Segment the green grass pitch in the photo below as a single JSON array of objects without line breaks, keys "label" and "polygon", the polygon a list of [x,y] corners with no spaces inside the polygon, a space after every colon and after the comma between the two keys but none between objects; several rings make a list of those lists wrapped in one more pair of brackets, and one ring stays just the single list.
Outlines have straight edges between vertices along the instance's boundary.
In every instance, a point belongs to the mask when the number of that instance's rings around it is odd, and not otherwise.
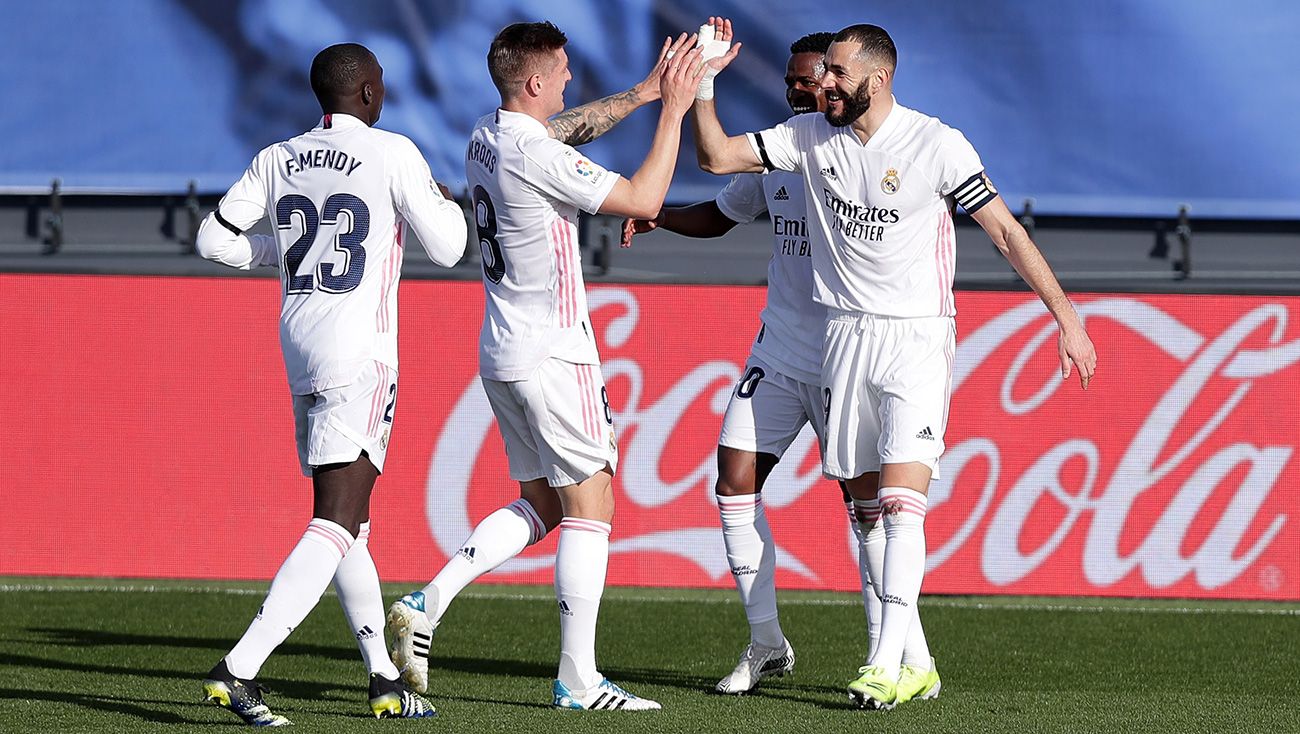
[{"label": "green grass pitch", "polygon": [[[921,609],[944,683],[941,698],[882,712],[852,710],[844,690],[865,652],[863,612],[856,596],[824,593],[781,593],[782,624],[798,656],[794,676],[766,681],[756,696],[722,697],[708,691],[729,670],[747,640],[742,611],[730,591],[609,589],[602,607],[597,659],[611,680],[665,705],[662,712],[584,714],[548,709],[558,647],[557,615],[550,588],[474,586],[454,604],[435,637],[430,696],[441,713],[435,720],[377,721],[367,715],[364,669],[334,596],[328,596],[261,671],[272,708],[312,732],[928,732],[1300,732],[1300,604],[1021,598],[925,597]],[[229,712],[199,702],[199,680],[241,634],[261,600],[265,584],[0,578],[0,732],[237,731],[238,721]],[[386,599],[410,589],[389,586]]]}]

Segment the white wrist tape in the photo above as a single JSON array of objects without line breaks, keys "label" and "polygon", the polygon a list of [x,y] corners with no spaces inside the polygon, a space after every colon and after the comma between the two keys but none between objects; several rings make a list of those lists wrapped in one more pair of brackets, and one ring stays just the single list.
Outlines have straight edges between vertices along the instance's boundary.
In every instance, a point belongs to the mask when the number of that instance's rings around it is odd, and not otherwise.
[{"label": "white wrist tape", "polygon": [[[731,45],[730,41],[715,40],[714,26],[706,24],[699,28],[697,45],[703,48],[701,60],[706,63],[711,60],[727,55]],[[696,95],[696,100],[712,100],[714,95],[714,79],[719,71],[707,66],[697,90]]]}]

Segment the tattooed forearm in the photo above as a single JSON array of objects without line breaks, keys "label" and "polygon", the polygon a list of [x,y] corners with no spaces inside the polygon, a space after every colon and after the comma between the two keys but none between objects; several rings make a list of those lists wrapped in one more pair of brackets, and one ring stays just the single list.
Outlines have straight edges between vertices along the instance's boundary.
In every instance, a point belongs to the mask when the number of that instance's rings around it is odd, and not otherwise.
[{"label": "tattooed forearm", "polygon": [[550,119],[549,124],[552,137],[569,145],[580,145],[590,142],[604,134],[642,104],[640,94],[634,88],[563,112]]}]

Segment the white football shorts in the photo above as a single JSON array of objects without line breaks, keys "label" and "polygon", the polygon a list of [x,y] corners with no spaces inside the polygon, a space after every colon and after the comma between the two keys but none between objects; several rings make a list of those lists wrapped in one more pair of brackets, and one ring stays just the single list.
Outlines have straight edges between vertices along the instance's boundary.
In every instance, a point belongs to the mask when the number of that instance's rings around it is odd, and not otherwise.
[{"label": "white football shorts", "polygon": [[955,351],[955,323],[951,317],[893,318],[832,310],[828,317],[822,373],[826,422],[825,475],[838,479],[849,479],[880,470],[881,464],[919,462],[931,467],[933,480],[939,478],[938,460],[943,453]]},{"label": "white football shorts", "polygon": [[824,447],[825,416],[820,385],[804,383],[777,370],[759,356],[751,355],[740,380],[732,393],[724,418],[718,442],[720,446],[756,453],[768,453],[780,458],[796,438],[806,423],[811,423],[820,443]]},{"label": "white football shorts", "polygon": [[600,365],[576,364],[551,358],[543,362],[529,378],[519,381],[504,382],[486,379],[482,382],[505,445],[511,478],[522,482],[545,477],[553,488],[578,484],[594,475],[608,465],[612,471],[617,469],[618,453],[612,415]]},{"label": "white football shorts", "polygon": [[311,477],[313,467],[356,461],[364,451],[373,465],[382,473],[387,451],[397,395],[397,370],[378,362],[368,362],[349,384],[309,395],[293,395],[293,401],[298,457],[303,474]]}]

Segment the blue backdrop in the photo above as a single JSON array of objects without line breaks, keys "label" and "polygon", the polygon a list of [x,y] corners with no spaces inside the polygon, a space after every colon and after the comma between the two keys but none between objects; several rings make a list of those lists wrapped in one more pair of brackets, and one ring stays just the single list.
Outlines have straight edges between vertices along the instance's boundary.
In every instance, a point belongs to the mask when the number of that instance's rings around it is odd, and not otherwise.
[{"label": "blue backdrop", "polygon": [[[305,75],[315,51],[331,43],[352,39],[372,47],[384,64],[390,92],[381,125],[415,139],[441,181],[463,182],[462,152],[472,122],[498,103],[483,61],[492,35],[507,22],[552,19],[568,33],[574,78],[566,98],[572,105],[627,88],[644,76],[664,35],[697,26],[708,14],[730,14],[746,49],[719,82],[720,111],[730,132],[763,128],[787,116],[781,79],[790,41],[802,34],[868,20],[889,29],[901,52],[894,92],[901,103],[940,117],[966,133],[1013,209],[1030,196],[1042,212],[1081,214],[1171,214],[1185,201],[1197,216],[1300,217],[1300,43],[1300,4],[1284,0],[1103,0],[1027,3],[1022,0],[757,2],[674,0],[399,0],[363,3],[346,0],[45,0],[37,2],[1,1],[0,42],[7,51],[0,78],[8,105],[0,121],[0,188],[45,186],[56,176],[67,186],[176,191],[193,177],[204,191],[224,191],[260,147],[310,127],[319,116]],[[600,162],[630,175],[648,147],[657,108],[647,108],[586,150]],[[689,141],[669,199],[680,202],[710,197],[722,182],[697,170]]]}]

